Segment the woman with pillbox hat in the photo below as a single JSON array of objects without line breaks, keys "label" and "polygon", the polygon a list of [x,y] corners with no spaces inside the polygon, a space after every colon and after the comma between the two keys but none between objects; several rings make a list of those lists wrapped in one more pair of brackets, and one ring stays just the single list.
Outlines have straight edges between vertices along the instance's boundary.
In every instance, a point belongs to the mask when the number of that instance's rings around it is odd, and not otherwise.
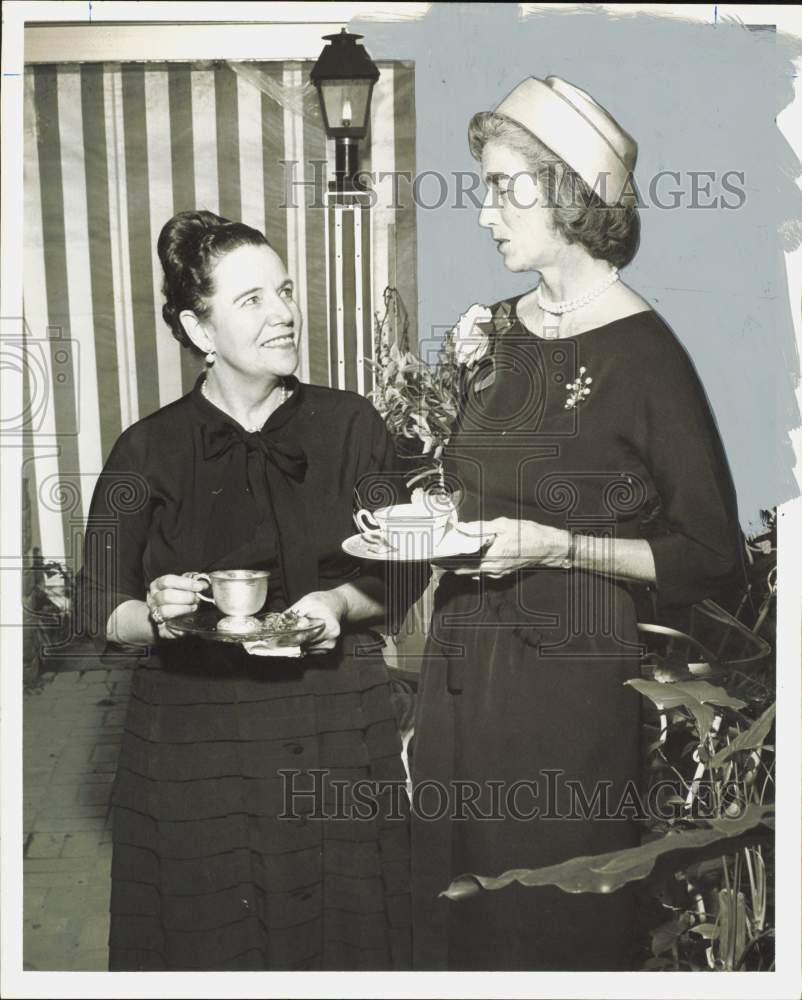
[{"label": "woman with pillbox hat", "polygon": [[636,141],[587,93],[557,76],[522,81],[493,111],[473,115],[468,141],[488,189],[478,222],[489,231],[508,271],[538,271],[539,283],[525,294],[470,311],[458,330],[477,320],[473,336],[483,349],[464,351],[461,409],[444,458],[445,472],[463,491],[460,516],[489,540],[478,558],[449,565],[438,586],[418,701],[413,769],[413,785],[448,789],[449,809],[436,819],[413,809],[413,928],[417,969],[625,970],[632,967],[635,923],[632,893],[569,894],[553,886],[484,891],[454,902],[438,895],[463,872],[492,877],[510,869],[537,868],[638,845],[637,811],[625,805],[639,779],[639,696],[625,681],[639,676],[638,617],[683,627],[695,602],[711,597],[726,605],[729,592],[742,585],[741,540],[735,493],[716,424],[694,367],[677,338],[648,302],[618,276],[638,250],[640,228],[634,178]]}]

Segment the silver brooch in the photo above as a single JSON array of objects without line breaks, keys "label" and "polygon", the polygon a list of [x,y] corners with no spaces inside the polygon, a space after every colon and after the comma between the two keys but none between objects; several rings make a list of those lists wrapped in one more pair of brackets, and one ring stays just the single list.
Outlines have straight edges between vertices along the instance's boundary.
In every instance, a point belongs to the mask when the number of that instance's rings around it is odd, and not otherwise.
[{"label": "silver brooch", "polygon": [[565,408],[570,409],[576,408],[591,392],[592,377],[586,375],[587,368],[583,366],[579,368],[578,378],[574,382],[566,384],[566,390],[570,393],[565,403]]}]

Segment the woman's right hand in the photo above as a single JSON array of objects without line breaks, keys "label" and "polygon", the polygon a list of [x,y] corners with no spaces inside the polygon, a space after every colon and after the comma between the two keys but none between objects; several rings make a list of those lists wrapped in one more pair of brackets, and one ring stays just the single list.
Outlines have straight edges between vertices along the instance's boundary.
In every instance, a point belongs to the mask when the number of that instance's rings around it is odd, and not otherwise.
[{"label": "woman's right hand", "polygon": [[167,574],[157,578],[150,583],[146,600],[151,619],[156,627],[160,638],[171,639],[177,637],[166,627],[165,622],[172,618],[195,611],[199,605],[198,594],[207,587],[206,582],[175,574]]}]

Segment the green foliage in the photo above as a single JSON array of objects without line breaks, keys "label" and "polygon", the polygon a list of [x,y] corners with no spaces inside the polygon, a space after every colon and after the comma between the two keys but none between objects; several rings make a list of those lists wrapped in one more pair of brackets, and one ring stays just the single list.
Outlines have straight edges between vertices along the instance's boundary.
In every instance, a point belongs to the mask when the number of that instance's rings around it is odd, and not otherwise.
[{"label": "green foliage", "polygon": [[[495,878],[466,873],[453,881],[441,895],[455,901],[518,883],[525,886],[553,885],[567,892],[612,892],[633,883],[643,903],[668,919],[654,919],[640,964],[643,970],[769,971],[774,968],[773,835],[775,748],[771,739],[776,708],[774,666],[770,645],[775,634],[776,542],[774,517],[767,518],[767,533],[746,543],[751,583],[735,618],[709,601],[700,606],[702,622],[695,637],[675,632],[666,646],[650,651],[643,663],[642,678],[627,682],[646,698],[644,725],[645,778],[642,799],[649,802],[649,790],[670,778],[683,792],[667,800],[675,807],[669,817],[649,816],[640,847],[589,857],[577,857],[543,868],[510,870]],[[717,681],[716,685],[692,672],[690,667],[701,668]],[[702,650],[707,662],[690,664],[691,655]]]},{"label": "green foliage", "polygon": [[715,768],[719,767],[742,750],[755,750],[763,745],[770,731],[776,712],[776,703],[772,703],[746,731],[737,735],[731,742],[716,753],[710,760],[710,767]]},{"label": "green foliage", "polygon": [[715,710],[709,706],[726,706],[736,709],[745,707],[746,702],[730,697],[724,689],[713,686],[705,681],[694,680],[682,682],[669,682],[665,683],[649,680],[637,679],[626,682],[652,701],[661,711],[681,707],[687,709],[692,716],[696,725],[699,742],[704,741],[708,736],[715,720]]},{"label": "green foliage", "polygon": [[370,397],[394,438],[403,441],[420,441],[422,454],[438,460],[443,447],[448,439],[457,414],[457,367],[447,345],[434,368],[408,349],[408,317],[398,292],[391,287],[384,290],[385,313],[375,318],[374,360],[371,364],[374,374],[374,387]]},{"label": "green foliage", "polygon": [[716,844],[721,851],[732,850],[734,842],[760,825],[769,826],[774,816],[774,806],[748,805],[742,816],[733,819],[727,816],[699,822],[690,830],[672,829],[661,838],[644,843],[638,847],[592,856],[573,858],[560,864],[534,869],[509,870],[496,878],[467,874],[459,877],[440,895],[453,899],[465,898],[483,889],[490,891],[502,889],[515,882],[528,887],[552,885],[571,893],[587,892],[612,893],[630,882],[643,879],[651,873],[657,861],[674,852],[693,851]]}]

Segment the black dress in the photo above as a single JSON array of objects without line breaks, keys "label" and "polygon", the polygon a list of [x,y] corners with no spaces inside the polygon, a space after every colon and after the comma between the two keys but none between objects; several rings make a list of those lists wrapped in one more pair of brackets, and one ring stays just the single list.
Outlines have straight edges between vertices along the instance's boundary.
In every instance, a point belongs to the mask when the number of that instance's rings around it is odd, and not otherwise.
[{"label": "black dress", "polygon": [[[158,643],[134,679],[113,794],[114,809],[110,947],[111,970],[204,969],[387,969],[410,967],[408,816],[392,787],[403,788],[404,772],[388,674],[375,635],[350,632],[333,653],[297,659],[249,656],[239,646],[180,639]],[[361,568],[341,552],[340,542],[353,532],[353,502],[391,502],[397,488],[394,452],[380,417],[366,400],[354,394],[301,384],[293,379],[294,395],[276,410],[260,434],[247,434],[202,396],[198,389],[129,428],[116,443],[96,490],[87,532],[83,609],[101,634],[110,610],[126,599],[143,600],[149,582],[162,574],[221,568],[272,569],[268,606],[278,611],[310,590],[327,589],[360,577]],[[332,782],[387,781],[392,800],[377,798],[376,816],[323,819],[336,805]]]},{"label": "black dress", "polygon": [[[555,569],[531,569],[496,580],[445,574],[439,585],[419,694],[413,765],[413,917],[416,969],[603,970],[628,968],[633,937],[633,900],[627,888],[609,895],[569,894],[555,887],[511,887],[452,902],[437,896],[460,873],[494,876],[513,868],[534,868],[638,844],[639,697],[624,681],[639,675],[636,590],[605,575]],[[702,388],[684,349],[657,315],[649,311],[562,340],[543,340],[522,327],[512,299],[494,306],[493,349],[468,376],[460,422],[446,453],[446,472],[466,492],[460,519],[528,519],[597,536],[600,548],[614,538],[648,538],[654,554],[658,581],[653,591],[664,619],[678,621],[687,607],[739,575],[740,539],[734,493],[722,447]]]}]

